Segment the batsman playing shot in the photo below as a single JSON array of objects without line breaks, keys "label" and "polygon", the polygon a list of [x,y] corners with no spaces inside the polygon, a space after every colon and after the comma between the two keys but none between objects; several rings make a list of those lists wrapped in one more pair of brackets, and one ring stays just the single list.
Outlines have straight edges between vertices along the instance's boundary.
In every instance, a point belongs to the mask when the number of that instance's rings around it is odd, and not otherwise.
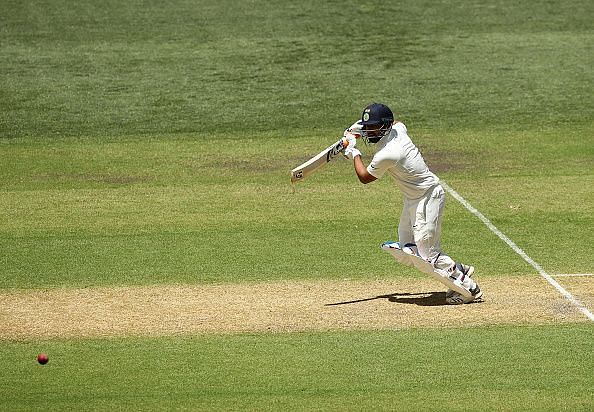
[{"label": "batsman playing shot", "polygon": [[[473,277],[474,267],[455,261],[440,249],[441,224],[445,203],[445,192],[439,182],[439,178],[429,170],[421,154],[408,135],[406,126],[402,122],[396,121],[390,108],[383,104],[373,103],[365,108],[360,119],[344,132],[344,137],[349,142],[343,154],[353,161],[354,168],[360,182],[366,185],[387,174],[391,176],[404,195],[404,204],[398,227],[399,242],[386,241],[381,247],[393,255],[398,262],[414,267],[432,276],[447,287],[446,303],[451,304],[469,303],[481,299],[483,294]],[[361,158],[361,152],[355,147],[359,137],[375,145],[376,151],[367,168]]]}]

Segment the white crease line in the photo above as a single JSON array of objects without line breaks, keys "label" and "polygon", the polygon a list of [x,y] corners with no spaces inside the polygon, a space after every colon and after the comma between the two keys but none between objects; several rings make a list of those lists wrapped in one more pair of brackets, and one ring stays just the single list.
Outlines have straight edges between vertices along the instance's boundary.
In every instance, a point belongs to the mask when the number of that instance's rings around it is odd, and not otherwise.
[{"label": "white crease line", "polygon": [[594,276],[594,274],[558,274],[554,275],[551,276],[555,277],[585,277]]},{"label": "white crease line", "polygon": [[594,321],[594,315],[578,300],[570,293],[566,290],[550,275],[537,263],[532,259],[510,239],[498,229],[480,212],[471,205],[460,195],[443,181],[439,181],[445,189],[468,210],[477,217],[494,233],[509,246],[528,263],[546,280],[554,287],[581,312],[592,321]]}]

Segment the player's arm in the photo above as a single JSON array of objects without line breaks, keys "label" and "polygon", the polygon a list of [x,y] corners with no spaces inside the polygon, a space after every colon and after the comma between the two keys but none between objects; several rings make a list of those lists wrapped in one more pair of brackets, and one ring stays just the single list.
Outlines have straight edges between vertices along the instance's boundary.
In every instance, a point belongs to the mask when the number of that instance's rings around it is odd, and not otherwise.
[{"label": "player's arm", "polygon": [[366,167],[363,163],[361,159],[361,153],[356,147],[357,138],[361,135],[356,134],[357,132],[356,127],[360,127],[357,122],[353,126],[345,131],[344,138],[348,139],[348,144],[345,150],[344,154],[348,159],[352,159],[354,163],[354,168],[357,175],[361,183],[366,184],[375,181],[377,178],[369,173]]},{"label": "player's arm", "polygon": [[378,179],[369,173],[366,167],[363,163],[359,154],[353,157],[354,164],[354,168],[360,182],[364,184],[368,184]]}]

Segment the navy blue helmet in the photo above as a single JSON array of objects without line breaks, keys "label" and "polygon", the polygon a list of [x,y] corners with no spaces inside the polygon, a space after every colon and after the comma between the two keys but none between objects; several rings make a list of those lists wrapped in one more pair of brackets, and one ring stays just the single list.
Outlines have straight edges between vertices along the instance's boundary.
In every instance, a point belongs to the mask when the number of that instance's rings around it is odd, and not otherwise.
[{"label": "navy blue helmet", "polygon": [[376,143],[383,137],[388,134],[394,121],[394,115],[388,106],[378,103],[372,103],[365,108],[362,114],[361,120],[359,123],[363,126],[361,132],[362,136],[370,143]]}]

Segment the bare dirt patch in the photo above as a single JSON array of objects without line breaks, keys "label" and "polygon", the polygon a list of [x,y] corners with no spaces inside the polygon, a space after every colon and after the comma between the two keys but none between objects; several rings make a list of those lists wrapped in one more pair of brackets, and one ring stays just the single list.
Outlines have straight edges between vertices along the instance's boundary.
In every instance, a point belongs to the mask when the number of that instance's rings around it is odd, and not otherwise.
[{"label": "bare dirt patch", "polygon": [[[341,330],[354,329],[398,329],[416,327],[452,327],[501,324],[539,324],[589,321],[575,307],[538,275],[502,279],[486,279],[480,282],[485,294],[485,302],[456,306],[445,305],[445,293],[437,283],[429,279],[406,279],[374,281],[312,281],[190,286],[186,285],[76,289],[14,290],[0,292],[0,340],[22,340],[46,338],[177,335],[203,333],[275,332]],[[578,287],[584,304],[591,305],[594,301],[594,283],[589,281]]]}]

